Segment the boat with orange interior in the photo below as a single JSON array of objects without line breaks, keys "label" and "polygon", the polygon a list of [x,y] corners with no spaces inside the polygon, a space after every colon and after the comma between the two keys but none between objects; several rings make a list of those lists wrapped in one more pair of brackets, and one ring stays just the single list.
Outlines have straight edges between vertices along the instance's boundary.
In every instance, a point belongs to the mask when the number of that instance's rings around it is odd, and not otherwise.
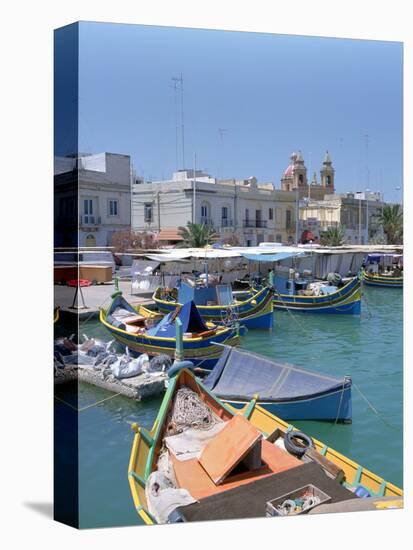
[{"label": "boat with orange interior", "polygon": [[145,524],[151,524],[298,514],[348,510],[398,508],[403,506],[402,490],[320,442],[309,437],[257,405],[255,398],[241,410],[236,410],[222,402],[205,388],[188,369],[181,369],[171,380],[151,432],[133,423],[134,438],[129,465],[129,482],[136,511]]}]

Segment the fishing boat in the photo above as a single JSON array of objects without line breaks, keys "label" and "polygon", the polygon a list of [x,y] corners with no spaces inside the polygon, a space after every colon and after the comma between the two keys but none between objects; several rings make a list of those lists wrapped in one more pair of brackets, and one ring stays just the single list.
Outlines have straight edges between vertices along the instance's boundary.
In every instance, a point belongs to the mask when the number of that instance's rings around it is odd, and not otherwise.
[{"label": "fishing boat", "polygon": [[[211,369],[219,358],[223,350],[221,344],[235,346],[239,344],[239,334],[235,325],[225,326],[219,326],[203,321],[193,301],[178,306],[170,313],[165,315],[154,312],[141,306],[136,309],[127,302],[120,292],[116,292],[108,309],[100,309],[100,320],[118,342],[126,346],[135,353],[145,353],[151,356],[166,354],[172,357],[176,357],[177,347],[177,339],[182,345],[182,349],[179,353],[181,360],[189,360],[196,366],[200,366],[204,369]],[[177,323],[182,331],[182,339],[177,334]]]},{"label": "fishing boat", "polygon": [[242,408],[255,396],[259,405],[271,413],[288,420],[303,420],[330,421],[350,423],[352,421],[351,378],[345,377],[341,379],[300,368],[287,364],[282,364],[263,356],[245,350],[231,348],[226,345],[224,351],[214,369],[203,381],[203,385],[224,401],[237,409]]},{"label": "fishing boat", "polygon": [[326,281],[311,280],[305,277],[292,278],[274,277],[274,308],[280,310],[289,310],[293,311],[330,314],[360,314],[361,310],[361,278],[358,276],[346,279],[342,279],[338,276],[336,282],[333,278],[333,273],[331,279]]},{"label": "fishing boat", "polygon": [[266,286],[255,291],[249,290],[243,293],[243,298],[239,300],[233,296],[231,285],[227,284],[221,284],[202,286],[192,283],[188,280],[180,282],[176,289],[168,289],[164,287],[158,287],[153,296],[154,301],[160,311],[168,313],[172,311],[179,305],[192,300],[196,305],[203,319],[218,324],[225,324],[229,320],[238,319],[240,323],[248,329],[263,329],[270,330],[273,325],[273,303],[272,299],[273,291],[270,287]]},{"label": "fishing boat", "polygon": [[314,489],[325,498],[301,503],[301,511],[314,512],[323,511],[331,506],[335,509],[377,509],[403,506],[402,490],[371,472],[319,441],[312,439],[258,405],[256,398],[239,411],[217,399],[188,369],[183,369],[172,378],[151,431],[133,424],[134,438],[129,462],[128,477],[135,508],[140,518],[147,524],[247,518],[301,512],[297,502],[292,509],[290,495],[297,495],[297,490]]},{"label": "fishing boat", "polygon": [[391,288],[403,288],[403,256],[400,254],[394,254],[386,253],[380,254],[376,253],[367,255],[363,272],[363,282],[367,285]]}]

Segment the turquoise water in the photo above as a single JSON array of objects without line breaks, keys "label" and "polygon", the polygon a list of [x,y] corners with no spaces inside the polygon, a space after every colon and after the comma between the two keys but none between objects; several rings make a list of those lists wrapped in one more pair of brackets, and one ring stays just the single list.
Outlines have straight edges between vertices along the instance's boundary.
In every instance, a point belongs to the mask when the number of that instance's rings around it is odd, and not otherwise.
[{"label": "turquoise water", "polygon": [[[395,289],[365,288],[361,318],[343,315],[290,314],[286,312],[275,312],[275,327],[272,333],[250,331],[243,340],[242,347],[309,369],[334,375],[351,375],[353,382],[376,409],[379,414],[374,413],[359,392],[353,386],[353,422],[350,426],[316,422],[295,422],[297,426],[398,486],[403,486],[402,461],[402,395],[403,391],[402,334],[402,291]],[[83,528],[140,524],[134,509],[127,478],[127,469],[133,435],[130,425],[134,421],[150,429],[157,413],[161,399],[155,399],[138,404],[123,397],[115,397],[99,405],[81,412],[79,420],[80,502],[80,523]],[[79,407],[83,407],[112,395],[104,390],[80,383]],[[108,340],[108,332],[94,320],[83,326],[81,332]]]}]

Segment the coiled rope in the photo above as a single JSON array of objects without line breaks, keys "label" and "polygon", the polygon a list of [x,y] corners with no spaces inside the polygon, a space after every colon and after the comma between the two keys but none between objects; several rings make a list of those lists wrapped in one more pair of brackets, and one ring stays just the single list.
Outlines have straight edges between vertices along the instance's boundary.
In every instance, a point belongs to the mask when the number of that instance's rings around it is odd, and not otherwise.
[{"label": "coiled rope", "polygon": [[213,413],[211,409],[202,401],[198,394],[187,387],[182,387],[177,391],[172,409],[168,419],[166,430],[166,435],[169,436],[177,434],[191,428],[202,430],[207,430],[213,427],[219,420]]}]

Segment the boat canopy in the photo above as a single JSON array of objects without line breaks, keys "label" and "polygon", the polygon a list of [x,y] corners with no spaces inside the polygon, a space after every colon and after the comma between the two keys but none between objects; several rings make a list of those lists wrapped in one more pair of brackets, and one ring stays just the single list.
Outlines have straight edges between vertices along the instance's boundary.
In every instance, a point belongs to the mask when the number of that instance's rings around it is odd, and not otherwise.
[{"label": "boat canopy", "polygon": [[344,380],[309,371],[286,364],[278,363],[270,359],[244,350],[240,350],[227,346],[211,373],[202,383],[222,399],[234,399],[251,400],[254,394],[258,394],[260,401],[286,401],[311,397],[328,392],[343,390]]},{"label": "boat canopy", "polygon": [[194,302],[190,301],[181,306],[183,307],[178,306],[178,312],[175,310],[167,315],[154,327],[147,331],[147,335],[168,338],[175,338],[176,332],[175,322],[178,317],[182,324],[183,333],[197,333],[209,330],[199,313]]},{"label": "boat canopy", "polygon": [[192,300],[195,304],[204,306],[208,305],[208,302],[213,302],[220,305],[229,305],[233,303],[233,298],[231,285],[217,285],[206,287],[194,287],[189,285],[184,282],[181,282],[178,289],[178,302],[182,304]]},{"label": "boat canopy", "polygon": [[293,257],[302,256],[306,254],[306,252],[302,251],[300,252],[281,252],[270,254],[256,254],[244,253],[241,255],[249,261],[264,262],[274,262],[283,260],[289,258]]}]

